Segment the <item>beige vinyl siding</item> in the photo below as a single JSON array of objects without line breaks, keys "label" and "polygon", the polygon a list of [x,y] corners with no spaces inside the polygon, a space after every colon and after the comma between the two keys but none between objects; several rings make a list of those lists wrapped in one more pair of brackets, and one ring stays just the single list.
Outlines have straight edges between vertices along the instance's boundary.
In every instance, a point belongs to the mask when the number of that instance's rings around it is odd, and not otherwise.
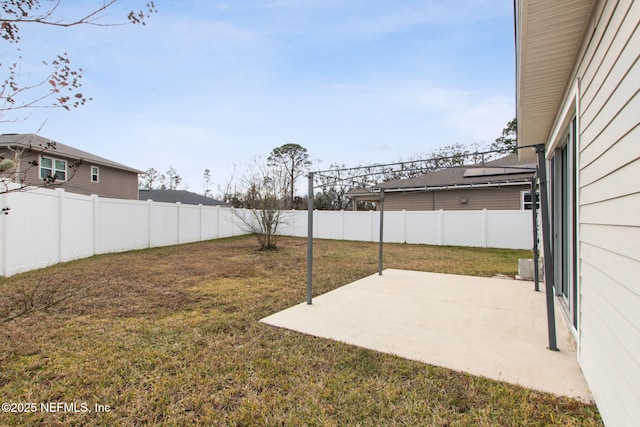
[{"label": "beige vinyl siding", "polygon": [[[484,209],[495,210],[521,210],[521,192],[530,190],[530,186],[513,186],[511,187],[499,187],[452,190],[424,191],[401,193],[403,192],[393,192],[385,193],[385,210],[391,211],[406,210],[466,210],[480,210]],[[466,203],[461,203],[462,199],[466,199]]]},{"label": "beige vinyl siding", "polygon": [[[67,161],[67,175],[68,181],[63,183],[55,183],[46,188],[62,188],[67,191],[87,195],[96,194],[102,197],[116,198],[138,200],[138,175],[133,172],[118,169],[107,166],[103,166],[92,163],[82,163],[74,175],[69,166],[76,161],[60,156],[56,156],[53,151],[51,154],[46,154],[45,156]],[[25,183],[29,185],[42,185],[42,181],[39,177],[39,166],[28,166],[29,161],[34,160],[39,162],[40,154],[32,152],[22,156],[21,163],[22,170],[27,170]],[[91,181],[91,166],[99,166],[100,175],[98,184]]]},{"label": "beige vinyl siding", "polygon": [[113,168],[106,166],[99,166],[99,182],[95,182],[91,181],[91,166],[96,166],[93,164],[86,163],[81,165],[73,179],[69,183],[69,191],[72,191],[84,194],[97,194],[103,197],[130,199],[138,200],[138,175],[134,173]]},{"label": "beige vinyl siding", "polygon": [[[40,163],[40,154],[35,152],[25,152],[20,158],[20,177],[24,176],[25,184],[30,185],[42,185],[42,181],[39,176],[40,172],[39,166],[35,166],[29,165],[29,162],[34,161],[38,164]],[[46,155],[46,157],[57,158],[63,160],[67,160],[61,157],[49,155]],[[21,174],[26,173],[23,175]]]},{"label": "beige vinyl siding", "polygon": [[640,45],[640,2],[623,0],[601,2],[596,9],[576,77],[580,80],[578,109],[579,147],[578,167],[579,175],[579,264],[580,308],[579,337],[581,365],[606,423],[613,425],[625,425],[640,418],[640,281],[640,71],[639,57]]}]

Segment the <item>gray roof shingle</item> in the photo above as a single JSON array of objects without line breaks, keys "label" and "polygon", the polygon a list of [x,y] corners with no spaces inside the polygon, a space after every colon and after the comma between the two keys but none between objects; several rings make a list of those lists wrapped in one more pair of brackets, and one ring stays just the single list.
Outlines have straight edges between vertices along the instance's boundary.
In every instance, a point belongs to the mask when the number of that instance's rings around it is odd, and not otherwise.
[{"label": "gray roof shingle", "polygon": [[528,161],[520,161],[515,153],[489,162],[482,165],[467,165],[442,169],[413,178],[393,180],[381,183],[373,188],[351,190],[348,195],[370,194],[374,188],[380,188],[397,190],[402,189],[411,190],[432,188],[436,189],[460,186],[470,186],[484,184],[495,184],[521,182],[525,184],[535,173],[536,165]]},{"label": "gray roof shingle", "polygon": [[175,203],[179,202],[183,204],[196,205],[222,206],[226,204],[221,201],[207,197],[191,192],[184,190],[149,190],[139,189],[139,200],[151,200],[159,202]]},{"label": "gray roof shingle", "polygon": [[[40,152],[46,151],[60,156],[92,163],[101,166],[107,166],[140,174],[144,172],[139,170],[73,147],[61,143],[35,134],[0,134],[0,145],[7,146],[13,146],[28,147],[35,151]],[[55,148],[45,149],[51,143],[55,143]]]}]

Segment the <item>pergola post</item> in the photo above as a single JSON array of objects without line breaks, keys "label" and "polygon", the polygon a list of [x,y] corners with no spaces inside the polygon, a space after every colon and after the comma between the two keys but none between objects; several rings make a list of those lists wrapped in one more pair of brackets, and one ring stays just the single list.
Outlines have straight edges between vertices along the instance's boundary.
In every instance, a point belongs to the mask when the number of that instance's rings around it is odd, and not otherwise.
[{"label": "pergola post", "polygon": [[536,186],[537,188],[537,175],[531,178],[531,196],[532,208],[533,230],[533,248],[534,270],[534,275],[535,291],[538,292],[539,290],[539,257],[538,238],[537,217],[538,213],[537,202],[538,204]]},{"label": "pergola post", "polygon": [[538,157],[538,174],[540,182],[541,202],[541,208],[543,235],[544,268],[545,272],[545,286],[548,326],[549,350],[558,351],[556,340],[555,319],[554,294],[554,284],[553,261],[551,250],[550,219],[549,210],[545,153],[545,144],[537,144],[536,149]]},{"label": "pergola post", "polygon": [[314,197],[313,193],[314,189],[314,175],[311,171],[308,176],[308,206],[307,204],[308,215],[307,261],[307,278],[306,301],[308,305],[312,305],[312,285],[313,263],[313,223],[314,201]]},{"label": "pergola post", "polygon": [[382,187],[380,190],[380,216],[379,245],[378,268],[379,275],[382,275],[383,261],[383,243],[384,221],[384,190]]}]

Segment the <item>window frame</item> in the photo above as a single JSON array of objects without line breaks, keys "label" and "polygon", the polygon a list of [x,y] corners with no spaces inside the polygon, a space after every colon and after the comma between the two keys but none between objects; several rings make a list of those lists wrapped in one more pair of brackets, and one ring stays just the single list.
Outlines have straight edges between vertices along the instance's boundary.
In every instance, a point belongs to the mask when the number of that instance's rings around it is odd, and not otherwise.
[{"label": "window frame", "polygon": [[[527,202],[524,198],[528,195],[532,195],[530,190],[522,190],[521,193],[521,210],[532,210],[532,205],[533,207],[532,201]],[[536,205],[539,212],[540,209],[540,193],[537,189],[536,192]]]},{"label": "window frame", "polygon": [[[43,177],[42,173],[43,169],[49,170],[50,172],[49,176],[53,177],[59,172],[64,173],[64,178],[56,177],[54,181],[67,182],[68,170],[68,160],[47,156],[40,154],[39,171],[39,177],[42,181],[47,179],[46,175]],[[51,167],[43,167],[43,162],[44,158],[51,161]],[[64,170],[56,167],[56,162],[62,162],[64,165]]]},{"label": "window frame", "polygon": [[[94,183],[98,183],[100,182],[99,175],[99,167],[94,165],[91,165],[90,168],[90,182]],[[95,168],[95,172],[94,174],[94,170]],[[95,180],[94,178],[95,175]]]}]

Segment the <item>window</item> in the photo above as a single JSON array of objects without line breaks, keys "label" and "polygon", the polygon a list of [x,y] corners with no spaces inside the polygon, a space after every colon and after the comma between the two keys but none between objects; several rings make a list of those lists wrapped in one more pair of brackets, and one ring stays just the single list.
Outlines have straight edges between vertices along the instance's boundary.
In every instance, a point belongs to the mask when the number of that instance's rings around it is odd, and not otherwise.
[{"label": "window", "polygon": [[99,181],[99,168],[96,166],[91,166],[91,182],[98,183]]},{"label": "window", "polygon": [[61,160],[42,156],[40,163],[40,178],[44,180],[66,181],[67,171],[67,163],[65,160]]},{"label": "window", "polygon": [[[521,205],[523,210],[532,210],[532,195],[530,191],[523,191],[522,193],[521,191],[522,201]],[[536,192],[536,209],[540,210],[540,196],[539,192]]]}]

